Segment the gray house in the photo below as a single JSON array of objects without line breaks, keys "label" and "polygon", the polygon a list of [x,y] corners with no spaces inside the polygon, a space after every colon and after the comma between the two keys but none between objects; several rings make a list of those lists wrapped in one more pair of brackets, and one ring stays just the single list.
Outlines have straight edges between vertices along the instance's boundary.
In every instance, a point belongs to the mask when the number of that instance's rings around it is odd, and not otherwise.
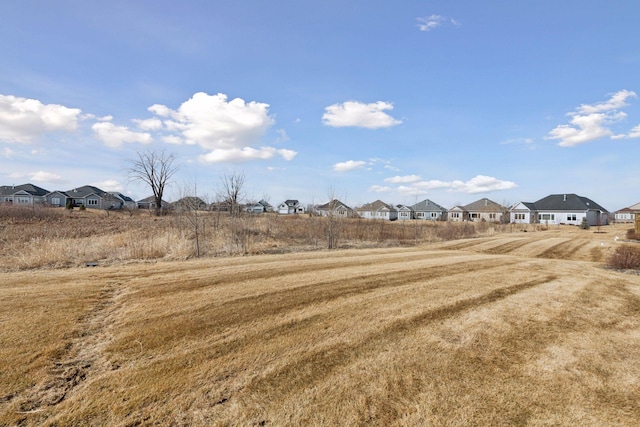
[{"label": "gray house", "polygon": [[273,207],[266,201],[263,199],[256,203],[252,203],[248,204],[245,208],[246,213],[262,213],[271,212],[273,211]]},{"label": "gray house", "polygon": [[584,217],[587,222],[590,226],[608,224],[609,212],[604,208],[590,199],[574,194],[552,194],[533,203],[537,212],[537,222],[549,224],[566,224],[581,225]]},{"label": "gray house", "polygon": [[414,214],[414,219],[423,220],[433,220],[431,221],[446,220],[447,218],[447,209],[432,201],[428,199],[422,201],[411,206]]},{"label": "gray house", "polygon": [[5,203],[22,206],[34,206],[40,204],[44,204],[46,200],[45,197],[48,191],[40,187],[39,187],[29,183],[15,186],[0,186],[0,203]]},{"label": "gray house", "polygon": [[120,200],[111,194],[96,187],[88,185],[79,187],[64,192],[69,198],[73,206],[77,207],[84,206],[85,208],[100,209],[118,209],[122,206]]}]

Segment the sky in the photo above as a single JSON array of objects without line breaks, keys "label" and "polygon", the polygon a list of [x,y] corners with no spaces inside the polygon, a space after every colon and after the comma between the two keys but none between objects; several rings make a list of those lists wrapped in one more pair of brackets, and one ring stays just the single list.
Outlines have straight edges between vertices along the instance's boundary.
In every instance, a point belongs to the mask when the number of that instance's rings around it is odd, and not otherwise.
[{"label": "sky", "polygon": [[409,205],[428,199],[447,208],[468,204],[485,197],[509,207],[520,201],[534,202],[550,194],[574,193],[591,199],[612,212],[640,202],[640,1],[542,0],[529,1],[359,0],[343,1],[265,0],[124,0],[8,0],[0,3],[0,185],[31,183],[52,191],[92,185],[139,199],[152,195],[150,189],[129,177],[128,169],[138,153],[150,150],[175,155],[177,169],[165,196],[170,201],[192,192],[214,201],[226,174],[244,174],[246,201],[265,199],[275,206],[287,199],[297,199],[303,204],[324,203],[334,196],[353,208],[376,200]]}]

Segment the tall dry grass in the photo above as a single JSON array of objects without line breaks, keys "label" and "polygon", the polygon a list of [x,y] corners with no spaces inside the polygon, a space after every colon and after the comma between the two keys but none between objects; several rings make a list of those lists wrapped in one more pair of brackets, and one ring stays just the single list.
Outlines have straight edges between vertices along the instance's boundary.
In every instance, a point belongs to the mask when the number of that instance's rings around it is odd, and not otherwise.
[{"label": "tall dry grass", "polygon": [[209,212],[187,213],[176,213],[162,217],[151,216],[143,212],[111,212],[91,210],[84,211],[46,208],[27,208],[0,206],[0,269],[4,270],[82,266],[87,263],[111,264],[116,262],[187,259],[197,256],[211,257],[269,253],[279,253],[335,248],[409,246],[430,242],[473,237],[479,234],[486,234],[494,229],[482,224],[414,221],[406,222],[393,222],[357,219],[339,219],[329,223],[327,218],[313,217],[305,215],[281,216],[277,214],[231,217]]}]

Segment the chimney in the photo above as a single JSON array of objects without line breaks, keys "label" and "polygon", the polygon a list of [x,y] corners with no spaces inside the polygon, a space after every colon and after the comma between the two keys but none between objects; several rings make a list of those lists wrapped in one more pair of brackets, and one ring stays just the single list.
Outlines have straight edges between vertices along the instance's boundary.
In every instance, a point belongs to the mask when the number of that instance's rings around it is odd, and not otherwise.
[{"label": "chimney", "polygon": [[564,194],[564,196],[563,201],[566,202],[567,198],[566,194]]}]

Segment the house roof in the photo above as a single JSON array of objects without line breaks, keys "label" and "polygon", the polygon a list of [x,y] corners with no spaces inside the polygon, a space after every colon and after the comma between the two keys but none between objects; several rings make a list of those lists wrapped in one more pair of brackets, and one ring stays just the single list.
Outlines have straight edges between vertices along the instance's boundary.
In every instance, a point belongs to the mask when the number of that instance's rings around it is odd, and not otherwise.
[{"label": "house roof", "polygon": [[398,210],[391,205],[385,203],[380,200],[377,200],[371,203],[367,204],[366,204],[357,209],[357,211],[379,211],[385,209],[392,212]]},{"label": "house roof", "polygon": [[534,202],[536,210],[541,211],[575,211],[598,210],[607,214],[608,211],[604,208],[590,199],[574,194],[553,194]]},{"label": "house roof", "polygon": [[45,196],[49,191],[43,188],[34,185],[29,183],[25,184],[12,186],[0,186],[0,195],[11,195],[16,193],[20,191],[24,191],[33,196]]},{"label": "house roof", "polygon": [[352,209],[347,206],[347,205],[343,203],[339,200],[335,199],[321,205],[319,205],[315,208],[319,210],[324,210],[335,209],[341,207],[341,206],[347,209]]},{"label": "house roof", "polygon": [[499,204],[487,198],[483,198],[464,206],[464,209],[470,212],[503,212],[507,209]]},{"label": "house roof", "polygon": [[94,194],[104,198],[111,195],[105,191],[93,186],[85,185],[86,186],[77,187],[67,191],[65,193],[74,198],[83,198]]},{"label": "house roof", "polygon": [[518,205],[522,205],[525,206],[528,210],[533,211],[537,210],[536,209],[535,204],[532,202],[517,202],[512,209],[513,211]]},{"label": "house roof", "polygon": [[133,202],[134,200],[132,198],[125,195],[119,192],[110,192],[108,193],[122,200],[122,201],[127,202]]},{"label": "house roof", "polygon": [[299,201],[298,200],[294,200],[290,199],[283,202],[283,204],[285,204],[290,207],[294,207],[298,205],[299,203]]},{"label": "house roof", "polygon": [[447,209],[428,199],[426,199],[422,201],[417,203],[410,207],[415,211],[424,211],[428,212],[435,211],[445,212],[448,210]]}]

